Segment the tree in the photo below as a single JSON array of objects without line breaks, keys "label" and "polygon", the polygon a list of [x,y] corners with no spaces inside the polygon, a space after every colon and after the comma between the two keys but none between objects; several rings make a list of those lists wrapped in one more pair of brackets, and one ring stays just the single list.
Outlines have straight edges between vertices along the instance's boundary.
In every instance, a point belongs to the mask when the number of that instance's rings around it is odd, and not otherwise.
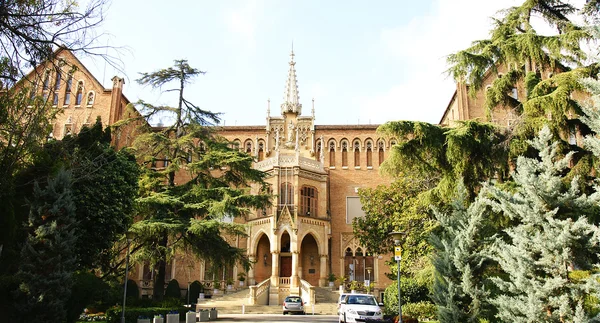
[{"label": "tree", "polygon": [[77,241],[75,213],[75,205],[72,197],[71,186],[71,175],[66,171],[62,170],[57,173],[55,178],[49,180],[47,186],[43,189],[36,183],[34,191],[34,198],[31,203],[31,212],[29,217],[28,234],[27,241],[22,249],[20,267],[17,275],[21,282],[20,288],[22,302],[18,303],[16,309],[19,319],[24,321],[51,322],[63,321],[66,317],[66,311],[65,304],[70,295],[73,282],[72,275],[75,269],[76,258],[73,248]]},{"label": "tree", "polygon": [[97,34],[95,30],[104,20],[104,8],[107,4],[106,0],[95,0],[87,1],[84,8],[79,2],[74,1],[52,0],[35,0],[31,1],[8,0],[0,2],[0,10],[3,18],[0,23],[0,77],[3,87],[8,88],[26,75],[23,71],[36,67],[39,63],[53,59],[52,55],[54,50],[59,47],[64,47],[74,52],[78,52],[102,57],[111,65],[116,66],[117,60],[106,53],[106,47],[100,39],[102,35]]},{"label": "tree", "polygon": [[[157,114],[168,115],[174,118],[172,125],[142,134],[136,138],[132,148],[136,155],[147,167],[140,182],[139,215],[141,219],[132,226],[137,235],[134,249],[139,260],[149,261],[158,270],[154,287],[154,299],[161,299],[164,295],[165,271],[166,263],[176,250],[185,250],[209,261],[215,266],[240,262],[248,267],[245,251],[230,245],[223,235],[245,235],[245,229],[240,225],[220,221],[225,216],[237,217],[244,216],[253,208],[261,208],[270,203],[270,196],[266,194],[265,173],[252,168],[253,157],[233,148],[231,144],[216,136],[209,126],[219,121],[219,115],[202,109],[185,99],[184,90],[193,78],[205,72],[193,68],[184,60],[177,60],[173,67],[143,74],[138,82],[158,89],[172,82],[177,84],[175,89],[168,90],[178,93],[177,106],[154,106],[143,101],[137,104],[144,115],[148,118]],[[250,185],[254,185],[259,188],[251,194]]]},{"label": "tree", "polygon": [[484,200],[495,212],[505,214],[513,223],[497,235],[489,251],[490,257],[497,262],[504,275],[491,278],[499,291],[490,301],[498,310],[497,318],[504,322],[587,322],[592,316],[590,309],[586,307],[586,298],[590,295],[596,295],[600,290],[600,284],[593,275],[581,276],[574,275],[575,271],[591,271],[598,265],[600,250],[600,228],[594,224],[598,222],[600,193],[596,192],[590,195],[583,194],[579,189],[578,178],[564,182],[564,173],[574,153],[570,153],[563,157],[559,157],[557,142],[551,143],[552,137],[549,127],[544,127],[537,138],[529,142],[539,152],[539,159],[519,157],[514,175],[515,188],[509,191],[490,185],[480,195],[489,197]]},{"label": "tree", "polygon": [[484,275],[487,258],[485,254],[486,239],[485,232],[485,216],[488,212],[484,203],[478,198],[467,207],[469,203],[466,196],[466,191],[463,185],[459,185],[457,197],[452,205],[452,214],[447,214],[439,212],[434,212],[439,224],[439,230],[431,235],[431,243],[434,249],[432,261],[435,267],[435,280],[432,295],[438,309],[438,318],[440,322],[478,322],[488,316],[489,309],[486,305],[489,292],[485,287],[484,283],[488,275]]},{"label": "tree", "polygon": [[[407,176],[399,178],[388,186],[382,185],[374,189],[365,189],[359,190],[362,208],[367,216],[355,218],[353,228],[355,235],[366,249],[373,253],[384,254],[390,251],[393,247],[393,242],[388,235],[397,228],[405,228],[409,233],[403,243],[403,258],[401,272],[415,274],[426,267],[429,263],[427,258],[430,252],[430,247],[427,241],[429,235],[436,225],[429,215],[429,206],[419,204],[417,198],[418,194],[423,191],[428,183]],[[395,273],[391,272],[391,276],[396,277]]]},{"label": "tree", "polygon": [[[527,140],[535,135],[544,125],[548,125],[556,140],[564,139],[575,127],[580,131],[586,131],[572,115],[581,115],[581,110],[571,94],[582,89],[578,81],[581,77],[595,75],[599,67],[597,62],[589,64],[587,54],[582,47],[583,43],[597,39],[593,32],[588,28],[575,22],[575,16],[588,20],[597,16],[598,1],[587,1],[584,7],[578,9],[568,1],[556,0],[527,0],[521,5],[502,10],[502,17],[494,20],[495,26],[490,33],[490,38],[473,42],[471,47],[448,56],[450,67],[448,71],[457,81],[468,83],[471,95],[482,89],[487,75],[491,73],[498,76],[486,92],[485,106],[489,114],[498,106],[512,107],[521,117],[514,130],[514,136],[511,141],[511,156],[515,157],[528,152]],[[539,33],[535,30],[531,20],[540,16],[555,33],[551,35]],[[515,99],[511,94],[518,84],[522,84],[528,94],[523,98]],[[562,148],[566,150],[576,149],[565,142],[561,142]],[[498,72],[500,65],[508,69],[502,76]],[[578,174],[584,174],[590,169],[583,169]]]}]

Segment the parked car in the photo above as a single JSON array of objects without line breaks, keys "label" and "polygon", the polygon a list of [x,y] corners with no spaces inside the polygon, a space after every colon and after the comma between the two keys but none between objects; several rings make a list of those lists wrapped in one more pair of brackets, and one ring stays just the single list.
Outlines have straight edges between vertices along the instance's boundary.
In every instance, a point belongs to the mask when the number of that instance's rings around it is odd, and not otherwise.
[{"label": "parked car", "polygon": [[301,297],[299,296],[287,296],[284,301],[283,304],[283,315],[287,314],[288,313],[298,313],[305,314],[304,307],[304,303]]},{"label": "parked car", "polygon": [[339,322],[349,323],[352,322],[362,322],[374,320],[383,320],[383,315],[380,306],[384,306],[382,303],[378,303],[376,299],[373,295],[365,294],[347,294],[345,298],[341,301],[339,313]]}]

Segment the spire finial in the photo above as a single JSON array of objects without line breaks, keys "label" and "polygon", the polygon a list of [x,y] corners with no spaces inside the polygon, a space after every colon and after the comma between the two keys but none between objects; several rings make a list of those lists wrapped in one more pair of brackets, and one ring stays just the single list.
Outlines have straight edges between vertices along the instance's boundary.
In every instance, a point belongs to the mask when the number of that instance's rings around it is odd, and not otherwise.
[{"label": "spire finial", "polygon": [[289,67],[288,76],[286,83],[284,94],[284,101],[281,105],[281,111],[283,115],[289,112],[299,115],[301,114],[301,108],[302,106],[299,102],[299,94],[297,81],[296,76],[294,57],[293,46],[293,41],[292,44],[292,50],[290,55],[291,59],[289,63]]}]

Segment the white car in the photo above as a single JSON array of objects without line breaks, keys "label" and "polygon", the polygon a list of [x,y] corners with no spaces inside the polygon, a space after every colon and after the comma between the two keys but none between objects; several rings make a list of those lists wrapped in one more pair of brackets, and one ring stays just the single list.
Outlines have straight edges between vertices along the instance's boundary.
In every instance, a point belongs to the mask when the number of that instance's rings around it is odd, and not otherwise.
[{"label": "white car", "polygon": [[377,320],[383,320],[383,315],[380,306],[384,305],[377,302],[376,298],[372,295],[366,294],[349,294],[343,299],[342,299],[339,311],[339,322],[363,322],[368,319]]}]

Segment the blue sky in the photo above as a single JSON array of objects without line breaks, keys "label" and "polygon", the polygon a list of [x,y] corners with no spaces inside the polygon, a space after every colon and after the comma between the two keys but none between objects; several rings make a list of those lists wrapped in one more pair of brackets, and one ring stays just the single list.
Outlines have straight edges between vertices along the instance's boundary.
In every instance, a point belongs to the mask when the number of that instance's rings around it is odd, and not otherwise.
[{"label": "blue sky", "polygon": [[120,72],[98,60],[84,62],[107,88],[113,75],[126,77],[124,93],[132,102],[141,99],[158,104],[174,104],[174,98],[135,84],[139,72],[148,72],[171,66],[174,59],[187,59],[192,66],[208,72],[185,90],[190,100],[205,109],[222,113],[225,125],[265,125],[267,99],[271,99],[271,115],[279,115],[288,68],[289,55],[293,41],[300,96],[304,115],[310,115],[311,99],[315,99],[316,124],[377,124],[395,120],[413,120],[438,122],[454,90],[454,82],[444,74],[446,55],[469,46],[471,41],[487,37],[491,22],[490,17],[499,10],[520,3],[515,0],[455,0],[415,1],[381,0],[367,1],[343,0],[198,0],[194,1],[114,0],[106,14],[107,18],[102,27],[110,36],[109,45],[128,47],[121,57],[125,70]]}]

